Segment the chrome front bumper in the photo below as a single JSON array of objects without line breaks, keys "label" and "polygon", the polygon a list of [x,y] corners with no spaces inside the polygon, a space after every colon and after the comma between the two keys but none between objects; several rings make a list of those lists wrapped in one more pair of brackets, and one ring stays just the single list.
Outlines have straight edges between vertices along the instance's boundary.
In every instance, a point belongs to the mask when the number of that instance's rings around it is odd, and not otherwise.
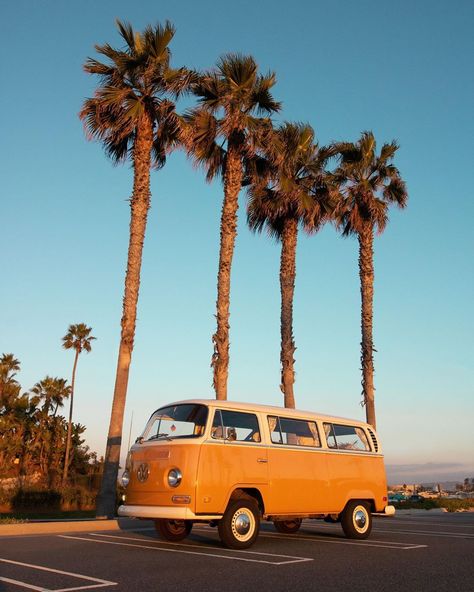
[{"label": "chrome front bumper", "polygon": [[221,519],[222,515],[213,514],[203,515],[197,515],[185,506],[152,506],[130,505],[121,505],[118,509],[118,515],[122,517],[126,517],[150,519],[188,520],[212,520]]}]

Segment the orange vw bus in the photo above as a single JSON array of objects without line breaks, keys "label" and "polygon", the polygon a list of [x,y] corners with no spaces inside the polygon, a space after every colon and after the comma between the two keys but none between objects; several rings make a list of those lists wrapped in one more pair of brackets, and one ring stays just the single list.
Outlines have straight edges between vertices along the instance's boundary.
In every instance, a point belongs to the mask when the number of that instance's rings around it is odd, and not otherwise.
[{"label": "orange vw bus", "polygon": [[212,400],[189,400],[169,404],[153,413],[143,432],[129,452],[122,482],[126,488],[125,503],[119,507],[119,515],[154,520],[158,534],[167,540],[178,541],[188,536],[194,522],[205,522],[217,527],[222,543],[230,548],[243,549],[253,544],[257,537],[261,520],[272,521],[280,533],[295,533],[299,528],[303,518],[312,518],[341,523],[346,537],[363,539],[369,536],[372,525],[372,513],[394,514],[394,506],[388,506],[385,469],[379,441],[373,428],[364,422],[285,408]]}]

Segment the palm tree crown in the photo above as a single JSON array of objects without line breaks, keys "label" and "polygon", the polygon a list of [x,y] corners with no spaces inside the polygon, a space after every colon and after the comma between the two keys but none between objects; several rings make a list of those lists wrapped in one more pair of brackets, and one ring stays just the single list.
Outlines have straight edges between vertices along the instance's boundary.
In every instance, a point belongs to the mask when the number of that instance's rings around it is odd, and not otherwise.
[{"label": "palm tree crown", "polygon": [[51,412],[53,416],[56,414],[58,408],[64,406],[64,400],[70,396],[71,391],[71,387],[67,385],[67,380],[61,378],[46,376],[45,378],[34,385],[29,391],[39,398],[43,402],[42,409],[43,413],[48,414]]},{"label": "palm tree crown", "polygon": [[20,386],[15,377],[20,368],[20,361],[12,354],[4,354],[0,358],[0,409],[7,404],[9,400],[17,396],[20,390]]},{"label": "palm tree crown", "polygon": [[251,229],[260,232],[265,228],[271,236],[281,239],[284,223],[289,218],[294,218],[309,233],[316,232],[332,213],[330,192],[324,167],[334,152],[331,148],[319,147],[315,140],[314,131],[309,124],[297,123],[284,123],[275,133],[265,151],[265,163],[259,162],[257,172],[250,170],[249,185],[248,222]]},{"label": "palm tree crown", "polygon": [[125,50],[116,50],[108,44],[96,45],[97,52],[108,58],[108,63],[103,63],[93,58],[87,60],[84,67],[85,71],[100,76],[101,83],[93,97],[86,100],[80,113],[89,137],[100,140],[104,143],[107,154],[117,163],[131,156],[137,134],[137,127],[144,118],[150,121],[154,131],[153,138],[153,165],[158,168],[165,164],[167,151],[177,143],[179,130],[178,121],[173,102],[168,97],[176,97],[190,88],[190,84],[195,78],[195,74],[184,68],[172,69],[169,64],[171,55],[168,45],[173,37],[175,30],[171,23],[167,21],[164,26],[158,24],[154,27],[148,26],[143,33],[134,31],[129,24],[117,21],[119,32],[126,45]]},{"label": "palm tree crown", "polygon": [[68,332],[62,339],[64,349],[74,349],[79,355],[84,349],[88,354],[91,350],[91,341],[97,339],[91,335],[92,328],[83,323],[78,324],[71,324],[68,328]]},{"label": "palm tree crown", "polygon": [[383,145],[379,155],[376,154],[376,142],[372,132],[364,132],[357,143],[338,143],[336,147],[340,155],[340,164],[332,176],[340,191],[340,201],[337,209],[338,223],[344,235],[359,234],[369,227],[377,230],[379,234],[384,230],[388,220],[388,205],[394,204],[401,208],[405,207],[408,199],[407,190],[398,170],[391,162],[398,148],[396,140]]},{"label": "palm tree crown", "polygon": [[198,98],[199,106],[186,112],[184,119],[183,137],[189,152],[197,164],[203,166],[207,172],[207,179],[211,180],[216,174],[225,174],[226,153],[232,148],[238,149],[241,158],[254,153],[258,140],[272,128],[268,116],[279,111],[282,105],[275,101],[270,91],[276,81],[275,74],[259,75],[257,65],[253,57],[236,54],[227,54],[220,58],[215,68],[201,75],[198,82],[193,86],[193,92]]}]

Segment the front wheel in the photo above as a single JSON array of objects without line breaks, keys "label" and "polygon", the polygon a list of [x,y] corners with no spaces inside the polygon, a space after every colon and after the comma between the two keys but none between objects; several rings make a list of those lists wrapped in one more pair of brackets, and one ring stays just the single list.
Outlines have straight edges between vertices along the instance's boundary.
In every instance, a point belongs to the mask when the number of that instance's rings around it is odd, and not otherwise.
[{"label": "front wheel", "polygon": [[260,518],[258,504],[252,499],[239,499],[230,502],[222,518],[218,523],[218,531],[222,542],[226,547],[234,549],[244,549],[250,547],[255,541],[258,535]]},{"label": "front wheel", "polygon": [[347,538],[360,539],[366,539],[370,534],[372,527],[372,516],[370,512],[370,505],[364,501],[351,500],[346,506],[341,517],[341,524],[344,532]]},{"label": "front wheel", "polygon": [[155,527],[157,532],[160,537],[168,541],[175,542],[180,541],[187,537],[190,533],[193,525],[193,522],[189,520],[177,520],[157,519],[155,522]]},{"label": "front wheel", "polygon": [[276,530],[281,533],[286,534],[293,534],[297,532],[300,528],[302,521],[301,519],[293,519],[295,520],[283,521],[273,521]]}]

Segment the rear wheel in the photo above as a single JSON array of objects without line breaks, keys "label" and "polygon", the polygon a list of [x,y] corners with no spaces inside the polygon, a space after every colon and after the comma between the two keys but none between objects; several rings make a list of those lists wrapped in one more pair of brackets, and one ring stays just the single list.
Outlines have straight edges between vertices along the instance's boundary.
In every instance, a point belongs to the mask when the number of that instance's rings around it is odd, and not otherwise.
[{"label": "rear wheel", "polygon": [[344,532],[347,538],[362,539],[366,539],[370,534],[372,527],[372,516],[370,510],[369,502],[353,500],[346,505],[341,517],[341,524]]},{"label": "rear wheel", "polygon": [[193,522],[189,520],[177,520],[157,519],[155,522],[155,528],[160,537],[166,540],[174,542],[182,540],[190,534],[193,524]]},{"label": "rear wheel", "polygon": [[226,547],[236,549],[244,549],[250,547],[255,541],[258,535],[260,519],[258,504],[254,499],[241,498],[230,502],[222,518],[218,523],[218,531],[222,542]]},{"label": "rear wheel", "polygon": [[295,520],[279,521],[273,521],[276,530],[281,533],[286,534],[293,534],[297,532],[300,528],[302,521],[301,519],[293,519]]}]

